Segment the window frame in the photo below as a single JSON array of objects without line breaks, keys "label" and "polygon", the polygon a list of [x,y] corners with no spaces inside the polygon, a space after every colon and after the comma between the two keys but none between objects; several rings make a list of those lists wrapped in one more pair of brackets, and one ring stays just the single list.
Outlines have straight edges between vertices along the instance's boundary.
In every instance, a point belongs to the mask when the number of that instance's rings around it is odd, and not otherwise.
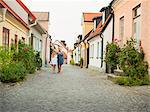
[{"label": "window frame", "polygon": [[[9,35],[10,37],[10,30],[4,27],[3,26],[2,37],[2,46],[6,47],[4,48],[8,47],[9,48],[10,44],[9,46],[10,40],[8,39],[10,39]],[[6,38],[7,35],[7,40]],[[4,40],[4,38],[5,38],[5,39]]]}]

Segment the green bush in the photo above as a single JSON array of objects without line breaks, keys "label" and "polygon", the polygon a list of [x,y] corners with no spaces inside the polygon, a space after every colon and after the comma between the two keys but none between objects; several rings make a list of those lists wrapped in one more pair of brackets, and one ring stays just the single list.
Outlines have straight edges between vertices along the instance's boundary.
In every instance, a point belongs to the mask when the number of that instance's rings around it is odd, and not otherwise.
[{"label": "green bush", "polygon": [[106,55],[105,60],[108,65],[112,68],[115,69],[117,66],[118,65],[121,70],[123,70],[126,76],[127,77],[122,77],[117,79],[116,82],[117,83],[120,85],[126,85],[130,86],[139,85],[146,85],[150,84],[150,81],[148,76],[147,78],[148,70],[148,62],[144,60],[144,53],[142,47],[141,49],[141,45],[139,49],[138,49],[135,47],[137,43],[136,42],[135,40],[131,38],[131,39],[127,41],[125,45],[120,49],[118,45],[115,43],[108,43],[107,46]]},{"label": "green bush", "polygon": [[80,67],[83,68],[83,58],[81,58],[79,64],[80,62]]},{"label": "green bush", "polygon": [[19,42],[18,48],[18,52],[16,52],[15,56],[16,60],[21,61],[23,62],[27,71],[27,73],[34,73],[36,69],[35,54],[33,49],[29,46],[25,44],[20,41]]},{"label": "green bush", "polygon": [[106,50],[106,54],[105,61],[112,70],[116,69],[117,67],[118,62],[119,64],[118,55],[120,51],[120,50],[119,46],[115,43],[114,42],[112,43],[107,43]]},{"label": "green bush", "polygon": [[[35,54],[32,48],[25,44],[20,41],[19,40],[19,44],[17,50],[16,47],[12,46],[11,49],[9,49],[1,47],[0,50],[0,80],[3,82],[16,82],[24,79],[26,75],[26,73],[34,73],[36,69],[37,66],[38,68],[41,66],[39,66],[42,62],[41,63],[38,61],[34,59],[36,59]],[[38,55],[37,58],[39,59]],[[38,62],[39,65],[37,65]]]},{"label": "green bush", "polygon": [[150,85],[150,78],[149,80],[148,76],[147,76],[142,79],[140,79],[136,80],[131,77],[121,77],[116,79],[115,82],[116,83],[120,85],[131,86],[137,86],[146,85]]},{"label": "green bush", "polygon": [[74,65],[75,64],[73,59],[71,59],[70,62],[71,65]]},{"label": "green bush", "polygon": [[136,43],[135,42],[132,38],[131,40],[127,41],[127,42],[121,50],[121,52],[119,54],[119,64],[120,68],[124,71],[126,75],[134,79],[143,79],[145,76],[146,75],[148,74],[148,62],[144,61],[144,54],[142,49],[141,48],[141,52],[135,48]]},{"label": "green bush", "polygon": [[23,80],[26,76],[26,68],[25,68],[23,63],[21,62],[15,62],[2,66],[2,68],[0,72],[1,73],[0,78],[1,81],[4,82],[17,82]]},{"label": "green bush", "polygon": [[42,59],[40,57],[40,52],[36,52],[35,57],[35,61],[37,69],[38,70],[40,70],[42,66]]}]

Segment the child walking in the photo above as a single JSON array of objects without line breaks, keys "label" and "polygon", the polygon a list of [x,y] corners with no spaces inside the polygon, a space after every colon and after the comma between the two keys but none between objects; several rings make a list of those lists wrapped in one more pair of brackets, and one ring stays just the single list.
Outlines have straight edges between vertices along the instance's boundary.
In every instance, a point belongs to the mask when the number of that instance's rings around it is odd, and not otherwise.
[{"label": "child walking", "polygon": [[57,54],[54,50],[52,53],[52,58],[50,63],[53,69],[53,72],[55,72],[55,70],[57,63]]}]

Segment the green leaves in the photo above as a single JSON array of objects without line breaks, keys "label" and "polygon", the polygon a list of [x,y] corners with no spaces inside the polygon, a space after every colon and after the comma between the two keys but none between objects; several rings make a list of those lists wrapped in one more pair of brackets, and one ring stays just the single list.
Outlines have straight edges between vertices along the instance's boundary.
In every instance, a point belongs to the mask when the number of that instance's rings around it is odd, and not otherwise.
[{"label": "green leaves", "polygon": [[106,49],[106,53],[105,62],[112,68],[116,68],[118,63],[119,63],[118,60],[118,54],[120,51],[120,50],[119,46],[115,43],[107,43]]},{"label": "green leaves", "polygon": [[121,50],[119,54],[119,65],[121,68],[126,74],[128,76],[132,77],[134,79],[142,79],[148,72],[148,64],[145,60],[144,62],[144,54],[143,52],[139,52],[135,47],[136,43],[132,38],[128,41],[127,42]]},{"label": "green leaves", "polygon": [[29,46],[21,42],[19,42],[18,49],[16,48],[9,50],[11,49],[3,49],[3,47],[0,48],[0,80],[3,82],[16,82],[24,79],[25,78],[27,73],[34,73],[36,69],[36,66],[39,70],[42,65],[42,62],[38,52],[35,56],[34,50]]},{"label": "green leaves", "polygon": [[118,45],[115,43],[108,43],[107,45],[107,49],[106,56],[105,60],[110,67],[112,68],[116,68],[117,66],[117,65],[123,70],[126,75],[126,77],[121,78],[117,79],[117,83],[121,85],[137,85],[150,84],[149,77],[147,77],[148,75],[148,62],[144,60],[144,54],[143,49],[136,49],[136,43],[134,39],[132,37],[131,39],[127,41],[125,45],[120,49]]}]

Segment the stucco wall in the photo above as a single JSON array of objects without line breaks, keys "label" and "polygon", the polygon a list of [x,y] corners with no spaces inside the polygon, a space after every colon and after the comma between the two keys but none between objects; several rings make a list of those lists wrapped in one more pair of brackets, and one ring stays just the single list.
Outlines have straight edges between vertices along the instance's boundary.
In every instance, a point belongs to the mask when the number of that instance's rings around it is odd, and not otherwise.
[{"label": "stucco wall", "polygon": [[119,38],[119,20],[123,15],[124,17],[124,34],[123,43],[125,43],[127,39],[128,39],[133,36],[133,14],[132,16],[133,12],[132,9],[141,3],[141,33],[140,37],[141,43],[145,53],[145,58],[149,63],[150,66],[150,44],[149,46],[150,42],[150,27],[149,29],[150,23],[150,0],[122,0],[120,3],[114,6],[115,22],[115,38]]},{"label": "stucco wall", "polygon": [[113,24],[113,19],[111,19],[111,20],[106,28],[103,33],[103,68],[106,69],[106,64],[104,60],[105,60],[106,48],[107,42],[110,43],[112,42],[112,38]]},{"label": "stucco wall", "polygon": [[84,37],[84,36],[90,32],[93,28],[93,24],[94,26],[93,22],[84,22],[82,26],[83,30],[82,29],[83,33],[83,39]]},{"label": "stucco wall", "polygon": [[[12,16],[9,16],[11,15],[7,12],[6,16],[6,20],[5,21],[0,23],[0,45],[2,45],[2,31],[4,26],[5,28],[9,29],[10,33],[9,36],[9,38],[10,36],[9,41],[11,45],[11,39],[15,39],[15,35],[18,35],[18,41],[20,38],[21,40],[23,36],[24,37],[27,44],[27,39],[28,35],[29,31],[28,33],[29,30],[27,29],[19,22]],[[2,13],[0,10],[0,18]]]},{"label": "stucco wall", "polygon": [[[89,54],[91,54],[91,50],[90,47],[93,43],[94,45],[94,56],[92,59],[90,55],[89,58],[89,67],[90,67],[94,68],[92,67],[101,68],[101,39],[99,35],[95,37],[89,41]],[[97,58],[97,42],[99,42],[99,58]]]},{"label": "stucco wall", "polygon": [[33,39],[34,44],[33,45],[33,49],[37,51],[40,51],[39,44],[41,43],[38,41],[42,40],[42,34],[41,34],[33,27],[31,27],[31,31],[33,32],[31,32],[34,36],[34,41]]}]

